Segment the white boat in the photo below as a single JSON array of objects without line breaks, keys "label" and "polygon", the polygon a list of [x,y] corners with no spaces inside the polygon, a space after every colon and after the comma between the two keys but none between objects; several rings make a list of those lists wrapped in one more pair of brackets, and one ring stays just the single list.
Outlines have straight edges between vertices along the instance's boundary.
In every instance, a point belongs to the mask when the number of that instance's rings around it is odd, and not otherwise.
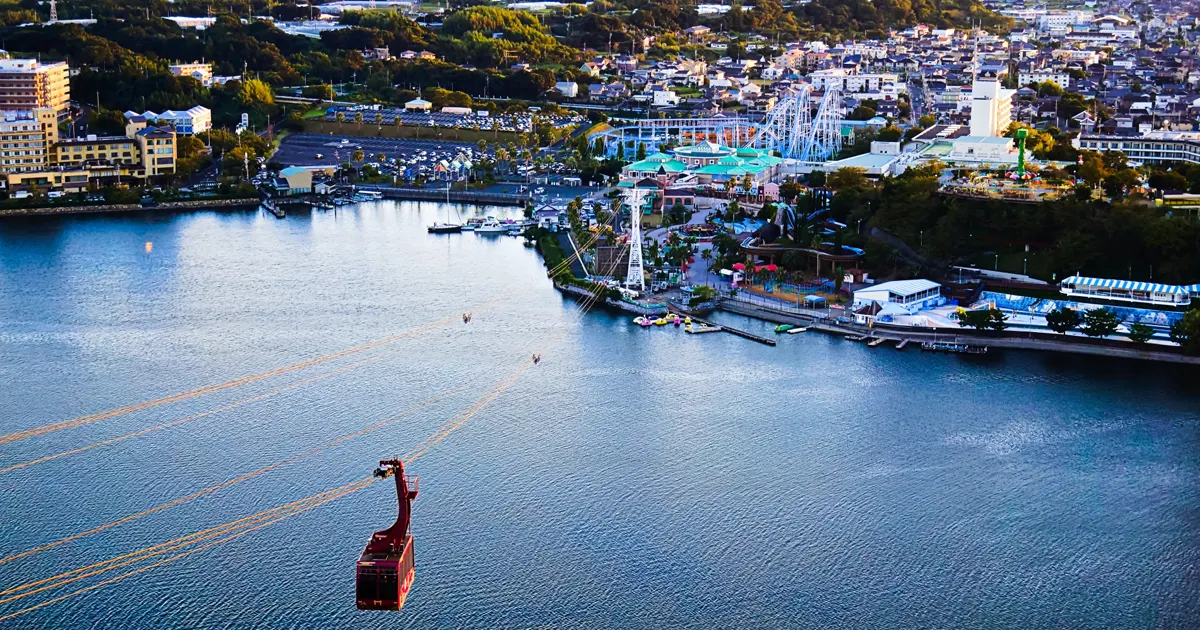
[{"label": "white boat", "polygon": [[494,219],[489,219],[475,228],[475,232],[478,234],[502,234],[508,232],[510,226],[502,224]]},{"label": "white boat", "polygon": [[806,327],[796,327],[798,328],[793,328],[785,332],[789,334],[797,334],[802,333],[807,331],[809,329]]}]

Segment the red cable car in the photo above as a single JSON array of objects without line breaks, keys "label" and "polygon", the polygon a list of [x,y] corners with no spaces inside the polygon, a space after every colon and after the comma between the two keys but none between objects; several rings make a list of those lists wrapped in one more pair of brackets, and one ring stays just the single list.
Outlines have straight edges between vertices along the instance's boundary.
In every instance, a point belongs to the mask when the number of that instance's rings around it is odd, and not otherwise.
[{"label": "red cable car", "polygon": [[401,460],[382,460],[373,475],[383,478],[395,476],[399,507],[397,520],[390,528],[373,533],[357,564],[356,589],[357,608],[361,610],[401,610],[414,580],[415,569],[413,542],[410,522],[411,504],[418,494],[418,479],[414,477],[412,485],[408,484]]}]

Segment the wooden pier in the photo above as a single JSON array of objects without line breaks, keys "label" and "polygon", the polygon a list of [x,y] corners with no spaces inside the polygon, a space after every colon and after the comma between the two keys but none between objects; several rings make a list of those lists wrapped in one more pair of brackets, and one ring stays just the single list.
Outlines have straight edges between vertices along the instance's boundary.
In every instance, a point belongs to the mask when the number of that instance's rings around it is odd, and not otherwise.
[{"label": "wooden pier", "polygon": [[261,202],[260,207],[265,210],[274,215],[276,218],[281,219],[285,218],[286,214],[282,207],[278,205],[270,199],[265,199]]},{"label": "wooden pier", "polygon": [[771,346],[777,346],[775,339],[759,336],[752,333],[728,326],[714,324],[697,318],[693,316],[691,321],[700,323],[705,325],[718,327],[719,329],[737,336]]},{"label": "wooden pier", "polygon": [[903,350],[909,342],[909,339],[905,338],[897,341],[895,349],[899,350]]},{"label": "wooden pier", "polygon": [[881,337],[877,337],[870,340],[867,345],[873,348],[878,346],[884,342],[885,338]]}]

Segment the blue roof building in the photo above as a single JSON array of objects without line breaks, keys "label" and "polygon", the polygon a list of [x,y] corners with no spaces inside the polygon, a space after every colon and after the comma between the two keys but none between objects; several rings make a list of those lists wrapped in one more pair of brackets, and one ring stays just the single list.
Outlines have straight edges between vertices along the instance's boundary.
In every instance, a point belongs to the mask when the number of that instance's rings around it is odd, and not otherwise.
[{"label": "blue roof building", "polygon": [[1193,297],[1200,298],[1200,284],[1186,286],[1126,280],[1087,277],[1074,275],[1060,281],[1060,291],[1066,295],[1080,297],[1090,297],[1139,304],[1163,306],[1182,306],[1190,304]]}]

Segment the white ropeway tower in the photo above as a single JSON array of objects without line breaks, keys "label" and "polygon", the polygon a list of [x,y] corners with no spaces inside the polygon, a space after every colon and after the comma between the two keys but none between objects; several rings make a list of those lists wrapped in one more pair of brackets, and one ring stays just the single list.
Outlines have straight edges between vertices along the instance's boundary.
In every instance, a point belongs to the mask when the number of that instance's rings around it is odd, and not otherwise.
[{"label": "white ropeway tower", "polygon": [[630,210],[629,257],[628,272],[624,283],[627,288],[635,288],[639,291],[644,291],[645,289],[641,234],[641,219],[640,215],[642,202],[646,192],[635,187],[626,192],[625,201]]}]

